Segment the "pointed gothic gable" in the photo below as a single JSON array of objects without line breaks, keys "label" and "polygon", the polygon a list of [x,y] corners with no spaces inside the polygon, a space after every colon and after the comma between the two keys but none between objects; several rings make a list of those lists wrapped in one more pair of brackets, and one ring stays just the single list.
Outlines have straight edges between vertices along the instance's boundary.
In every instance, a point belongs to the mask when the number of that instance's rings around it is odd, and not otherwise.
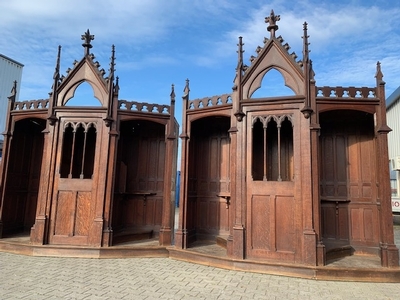
[{"label": "pointed gothic gable", "polygon": [[94,93],[94,97],[98,99],[103,107],[107,107],[108,93],[106,80],[102,77],[101,73],[96,66],[91,57],[85,56],[81,61],[74,66],[74,67],[64,79],[60,86],[58,90],[58,99],[57,106],[64,106],[70,99],[74,97],[75,92],[77,88],[81,83],[85,81],[90,84],[93,89]]},{"label": "pointed gothic gable", "polygon": [[246,68],[243,78],[243,99],[249,99],[255,91],[261,87],[262,80],[266,73],[275,68],[283,76],[285,84],[288,87],[297,95],[304,95],[304,76],[301,62],[296,62],[297,55],[293,52],[290,55],[288,51],[290,47],[287,43],[283,44],[284,39],[280,36],[275,38],[275,32],[278,28],[275,22],[280,19],[280,15],[275,15],[273,11],[271,11],[271,15],[266,18],[266,23],[270,23],[267,29],[272,33],[270,39],[264,38],[264,47],[259,47],[256,49],[257,57],[252,56],[250,57],[251,65]]},{"label": "pointed gothic gable", "polygon": [[98,61],[95,61],[95,56],[88,51],[92,46],[89,42],[95,38],[93,37],[88,30],[82,37],[85,42],[83,45],[85,49],[85,54],[81,61],[75,61],[72,69],[68,69],[66,77],[61,77],[61,82],[56,92],[58,93],[56,106],[64,106],[73,97],[78,86],[85,81],[90,84],[94,92],[94,97],[98,99],[103,107],[107,107],[109,98],[108,84],[109,78],[104,78],[105,73],[106,73],[104,69],[100,69],[100,65]]}]

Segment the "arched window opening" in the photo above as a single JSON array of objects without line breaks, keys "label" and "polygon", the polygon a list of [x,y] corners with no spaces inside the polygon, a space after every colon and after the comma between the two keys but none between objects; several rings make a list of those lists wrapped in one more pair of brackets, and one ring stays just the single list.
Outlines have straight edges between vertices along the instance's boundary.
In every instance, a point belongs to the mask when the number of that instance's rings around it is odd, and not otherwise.
[{"label": "arched window opening", "polygon": [[251,98],[261,98],[279,96],[283,96],[294,95],[293,90],[286,86],[284,78],[280,72],[273,68],[267,72],[264,76],[262,80],[261,85],[251,96]]},{"label": "arched window opening", "polygon": [[62,156],[61,160],[60,173],[60,177],[63,178],[68,178],[68,174],[70,173],[70,169],[72,153],[73,138],[74,136],[73,129],[71,124],[68,124],[64,131],[63,138]]},{"label": "arched window opening", "polygon": [[253,157],[252,155],[253,163],[252,161],[253,167],[252,172],[254,181],[255,180],[263,180],[265,172],[264,171],[265,166],[266,166],[264,162],[264,127],[262,122],[261,122],[259,118],[254,124],[253,127]]},{"label": "arched window opening", "polygon": [[275,181],[279,180],[278,156],[278,128],[277,124],[274,119],[271,118],[267,125],[267,132],[266,136],[267,140],[267,153],[266,151],[267,159],[267,180],[271,181]]},{"label": "arched window opening", "polygon": [[94,92],[92,86],[87,82],[82,82],[76,89],[74,93],[74,96],[65,103],[65,106],[101,106],[101,105],[100,101],[96,98],[94,96]]},{"label": "arched window opening", "polygon": [[275,117],[268,116],[270,117],[257,117],[253,125],[252,134],[252,175],[254,181],[266,180],[269,181],[291,181],[293,178],[293,128],[289,117]]},{"label": "arched window opening", "polygon": [[84,152],[85,154],[83,167],[84,165],[83,172],[84,178],[91,178],[94,170],[94,165],[96,138],[96,129],[93,125],[88,129],[86,137],[86,147]]},{"label": "arched window opening", "polygon": [[280,149],[281,163],[281,179],[284,181],[288,181],[292,180],[293,176],[293,127],[291,123],[287,117],[282,123],[280,132],[281,136],[280,141],[281,145]]},{"label": "arched window opening", "polygon": [[75,138],[74,149],[72,159],[72,178],[80,178],[82,168],[83,164],[83,155],[85,144],[85,134],[84,129],[80,123],[79,126],[76,130],[75,133]]},{"label": "arched window opening", "polygon": [[96,130],[93,124],[88,124],[80,123],[76,124],[68,123],[64,131],[60,172],[60,178],[69,178],[90,179],[92,176],[94,168],[94,163],[96,139]]}]

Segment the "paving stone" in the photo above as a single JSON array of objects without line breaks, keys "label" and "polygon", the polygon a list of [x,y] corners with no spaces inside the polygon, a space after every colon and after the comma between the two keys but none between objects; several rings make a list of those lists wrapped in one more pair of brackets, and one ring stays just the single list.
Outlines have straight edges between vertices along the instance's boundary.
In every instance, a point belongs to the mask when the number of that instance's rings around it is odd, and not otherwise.
[{"label": "paving stone", "polygon": [[227,270],[183,262],[165,258],[96,259],[41,257],[34,257],[4,253],[0,253],[0,299],[129,299],[220,299],[332,299],[398,299],[400,291],[400,284],[320,281]]}]

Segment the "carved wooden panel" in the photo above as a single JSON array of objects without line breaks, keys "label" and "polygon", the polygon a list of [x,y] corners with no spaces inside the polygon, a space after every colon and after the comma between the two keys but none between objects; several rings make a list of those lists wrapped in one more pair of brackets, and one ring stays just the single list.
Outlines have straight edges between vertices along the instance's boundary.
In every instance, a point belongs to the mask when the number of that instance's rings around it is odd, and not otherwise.
[{"label": "carved wooden panel", "polygon": [[74,211],[75,199],[75,193],[72,191],[59,191],[57,199],[55,205],[56,206],[54,219],[55,221],[54,231],[54,235],[59,235],[72,236],[73,234]]},{"label": "carved wooden panel", "polygon": [[349,182],[350,188],[349,193],[349,197],[358,201],[370,201],[375,196],[373,175],[375,168],[375,162],[374,155],[375,149],[373,136],[369,135],[351,135],[349,138]]},{"label": "carved wooden panel", "polygon": [[374,205],[367,206],[362,204],[355,204],[350,207],[350,220],[351,224],[350,231],[350,236],[352,243],[356,245],[359,244],[369,244],[376,245],[379,241],[379,226],[376,226],[378,219],[378,211],[376,206]]},{"label": "carved wooden panel", "polygon": [[375,172],[375,141],[372,115],[355,111],[325,112],[321,117],[321,135],[320,139],[321,161],[321,192],[322,232],[327,249],[337,246],[369,242],[379,245],[377,235],[378,229],[371,224],[378,224],[376,203],[377,193],[374,176]]},{"label": "carved wooden panel", "polygon": [[142,226],[144,223],[145,214],[144,213],[145,208],[144,207],[144,202],[142,198],[143,197],[139,197],[127,196],[125,201],[124,204],[124,226],[128,227],[135,226]]},{"label": "carved wooden panel", "polygon": [[160,230],[162,218],[165,160],[166,143],[165,145],[165,126],[154,122],[138,120],[126,121],[121,123],[121,133],[118,147],[117,170],[117,175],[115,179],[115,190],[113,214],[113,228],[118,236],[127,232],[152,231],[156,236]]},{"label": "carved wooden panel", "polygon": [[321,203],[321,217],[323,237],[327,250],[344,245],[349,245],[349,224],[348,203],[344,202],[343,203],[339,202],[337,203],[329,201]]},{"label": "carved wooden panel", "polygon": [[[133,174],[132,172],[128,173],[128,189],[140,191],[151,190],[151,191],[162,190],[164,165],[164,161],[159,158],[164,158],[164,153],[165,149],[164,145],[164,141],[159,138],[152,138],[148,139],[142,140],[138,143],[138,146],[133,154],[137,159],[136,172]],[[132,165],[128,167],[134,167]]]},{"label": "carved wooden panel", "polygon": [[162,196],[147,196],[145,201],[144,196],[140,195],[129,195],[128,193],[122,201],[123,208],[122,209],[122,217],[124,221],[124,227],[134,227],[139,228],[145,226],[156,226],[158,230],[161,224],[162,212]]},{"label": "carved wooden panel", "polygon": [[92,205],[92,201],[91,192],[87,192],[79,191],[77,194],[76,212],[75,215],[76,215],[74,224],[74,228],[73,235],[88,236],[89,234],[90,225],[93,221],[93,217],[92,212],[93,210]]},{"label": "carved wooden panel", "polygon": [[189,201],[196,202],[195,206],[191,205],[191,213],[195,213],[194,221],[191,225],[195,228],[197,233],[208,236],[225,235],[229,235],[229,203],[230,181],[229,177],[230,167],[229,163],[230,147],[230,143],[228,131],[230,125],[229,118],[208,118],[208,119],[196,121],[193,125],[192,136],[190,141],[189,166],[189,190],[190,196]]},{"label": "carved wooden panel", "polygon": [[195,230],[196,226],[197,222],[198,224],[197,215],[198,215],[197,210],[198,212],[197,205],[197,200],[196,202],[197,197],[192,195],[193,196],[189,196],[187,202],[187,219],[186,217],[187,226],[186,226],[188,230]]},{"label": "carved wooden panel", "polygon": [[[153,196],[155,197],[150,197],[147,199],[146,208],[146,212],[145,225],[149,225],[157,227],[161,226],[162,216],[162,203],[163,199],[162,196]],[[157,229],[158,232],[158,227]]]},{"label": "carved wooden panel", "polygon": [[295,252],[295,247],[294,216],[294,196],[276,196],[276,212],[275,210],[276,218],[276,250],[285,252]]},{"label": "carved wooden panel", "polygon": [[229,205],[226,204],[226,200],[223,198],[213,196],[215,197],[208,197],[197,198],[196,221],[196,227],[198,233],[214,235],[225,235],[229,234]]},{"label": "carved wooden panel", "polygon": [[57,199],[55,203],[56,206],[54,220],[55,220],[54,231],[54,236],[66,236],[70,237],[77,236],[88,236],[90,224],[93,222],[93,217],[92,213],[93,209],[91,206],[91,192],[65,191],[59,191]]},{"label": "carved wooden panel", "polygon": [[3,205],[4,204],[2,218],[4,234],[25,231],[29,230],[34,223],[36,213],[37,199],[40,177],[41,165],[43,153],[43,144],[44,140],[42,131],[45,127],[45,121],[40,119],[27,119],[16,122],[11,143],[11,149],[10,153]]},{"label": "carved wooden panel", "polygon": [[347,157],[346,153],[347,143],[345,136],[338,134],[339,135],[323,136],[321,139],[322,166],[321,167],[321,198],[343,199],[347,199]]},{"label": "carved wooden panel", "polygon": [[4,228],[4,235],[11,233],[19,232],[23,230],[24,221],[24,217],[23,213],[26,202],[26,192],[9,191],[5,200],[3,204],[3,215],[2,220]]},{"label": "carved wooden panel", "polygon": [[296,239],[294,223],[294,197],[281,195],[253,195],[251,201],[249,218],[251,226],[249,227],[250,235],[250,243],[249,256],[260,257],[289,257],[293,258],[295,251],[295,245]]},{"label": "carved wooden panel", "polygon": [[252,250],[259,249],[271,251],[275,251],[274,235],[276,223],[274,213],[275,209],[274,205],[275,201],[270,202],[270,195],[253,195],[251,209],[251,244]]}]

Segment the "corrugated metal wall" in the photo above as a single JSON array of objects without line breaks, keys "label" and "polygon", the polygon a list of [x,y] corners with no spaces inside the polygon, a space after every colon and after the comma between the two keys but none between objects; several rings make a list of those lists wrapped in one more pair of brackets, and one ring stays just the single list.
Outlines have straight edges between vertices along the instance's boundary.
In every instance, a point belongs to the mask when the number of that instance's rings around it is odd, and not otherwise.
[{"label": "corrugated metal wall", "polygon": [[388,135],[388,140],[389,158],[393,160],[396,156],[400,156],[400,99],[397,99],[387,110],[387,121],[388,125],[392,130]]},{"label": "corrugated metal wall", "polygon": [[[392,130],[388,135],[388,147],[390,163],[390,173],[392,196],[392,200],[398,199],[400,195],[399,172],[395,170],[400,168],[400,97],[391,102],[387,110],[387,121],[388,125]],[[393,206],[393,201],[392,202],[392,210],[400,212],[400,210]],[[393,95],[389,97],[392,98]]]},{"label": "corrugated metal wall", "polygon": [[[8,99],[15,80],[17,81],[17,100],[19,95],[19,91],[21,84],[23,65],[5,56],[0,54],[0,134],[4,132],[5,126],[6,115],[8,103]],[[0,139],[2,140],[4,136],[0,135]]]}]

